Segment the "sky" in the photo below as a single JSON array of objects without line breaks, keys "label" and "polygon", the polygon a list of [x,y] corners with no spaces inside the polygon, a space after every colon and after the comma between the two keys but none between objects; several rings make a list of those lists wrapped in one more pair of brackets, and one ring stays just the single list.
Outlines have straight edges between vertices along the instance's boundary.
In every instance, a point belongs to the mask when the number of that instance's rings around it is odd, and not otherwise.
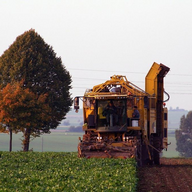
[{"label": "sky", "polygon": [[0,0],[0,56],[15,41],[16,37],[33,28],[44,39],[46,43],[52,46],[57,56],[61,58],[64,65],[71,75],[73,80],[71,93],[73,97],[78,96],[82,96],[87,88],[91,88],[95,85],[102,83],[109,79],[113,75],[125,75],[129,81],[141,88],[145,90],[145,77],[152,66],[153,62],[161,63],[171,68],[164,80],[165,86],[165,91],[169,93],[170,99],[167,103],[166,107],[175,109],[177,106],[181,109],[192,110],[192,6],[192,0],[86,0]]}]

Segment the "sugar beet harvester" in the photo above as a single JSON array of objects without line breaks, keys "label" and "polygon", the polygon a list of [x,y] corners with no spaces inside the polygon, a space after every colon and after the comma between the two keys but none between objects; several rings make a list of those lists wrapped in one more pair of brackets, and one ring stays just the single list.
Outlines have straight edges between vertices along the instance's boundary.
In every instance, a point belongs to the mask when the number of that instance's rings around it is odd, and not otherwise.
[{"label": "sugar beet harvester", "polygon": [[[82,99],[83,103],[83,112],[84,120],[83,129],[85,133],[79,143],[78,148],[78,157],[95,158],[136,158],[139,166],[147,164],[160,164],[160,154],[164,148],[167,150],[168,143],[167,136],[167,109],[164,105],[164,93],[166,93],[169,100],[169,95],[164,90],[164,78],[170,69],[168,67],[162,64],[153,63],[153,64],[145,79],[145,91],[127,80],[125,76],[117,75],[112,76],[111,78],[104,83],[94,86],[93,89],[87,90],[84,95],[75,97],[74,102],[74,107],[77,113],[78,112],[79,106],[79,99]],[[135,115],[134,108],[136,108],[136,117]]]}]

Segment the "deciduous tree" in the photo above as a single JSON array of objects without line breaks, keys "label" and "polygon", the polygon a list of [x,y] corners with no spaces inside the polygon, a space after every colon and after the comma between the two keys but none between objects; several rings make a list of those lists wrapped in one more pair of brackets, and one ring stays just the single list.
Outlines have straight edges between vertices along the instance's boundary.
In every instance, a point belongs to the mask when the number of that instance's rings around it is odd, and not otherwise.
[{"label": "deciduous tree", "polygon": [[38,95],[30,91],[30,89],[21,87],[23,83],[16,83],[12,85],[8,83],[4,88],[0,90],[0,115],[1,129],[8,129],[10,133],[10,152],[12,148],[12,132],[16,132],[22,131],[24,135],[23,144],[24,151],[28,151],[29,147],[30,134],[38,134],[41,130],[41,126],[42,128],[45,122],[50,120],[50,109],[49,105],[45,102],[47,98],[47,94]]},{"label": "deciduous tree", "polygon": [[177,146],[176,150],[179,151],[180,155],[186,157],[192,157],[192,111],[189,111],[187,115],[185,116],[184,114],[181,118],[180,123],[180,129],[175,132],[177,144]]},{"label": "deciduous tree", "polygon": [[[57,57],[52,47],[45,43],[42,37],[36,33],[33,29],[32,29],[19,36],[18,36],[13,44],[4,53],[0,58],[0,84],[3,89],[8,83],[14,84],[16,82],[21,82],[23,79],[23,83],[22,87],[28,89],[37,96],[46,95],[47,97],[45,101],[46,104],[49,105],[50,109],[49,115],[50,117],[49,121],[42,121],[43,125],[37,128],[37,125],[34,133],[31,128],[30,134],[34,134],[34,136],[40,135],[42,133],[49,133],[50,129],[56,129],[61,120],[65,119],[66,114],[69,110],[72,103],[70,92],[71,86],[71,77],[69,73],[66,69],[62,62],[60,57]],[[28,118],[28,123],[30,123],[32,129],[34,118],[30,117],[32,118]]]}]

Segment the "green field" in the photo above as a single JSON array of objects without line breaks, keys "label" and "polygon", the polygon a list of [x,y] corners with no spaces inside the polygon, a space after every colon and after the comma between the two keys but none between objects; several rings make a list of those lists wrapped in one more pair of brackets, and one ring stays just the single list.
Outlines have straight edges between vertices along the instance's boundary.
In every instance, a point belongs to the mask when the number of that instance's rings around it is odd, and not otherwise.
[{"label": "green field", "polygon": [[[40,137],[33,139],[30,144],[30,149],[33,149],[33,151],[40,152],[44,151],[67,152],[76,152],[77,150],[77,146],[79,141],[78,138],[83,136],[83,132],[79,133],[73,132],[64,132],[62,129],[55,131],[50,134],[45,134]],[[175,136],[172,132],[172,134],[168,134],[168,142],[172,144],[168,146],[168,150],[167,151],[163,150],[163,152],[162,156],[165,157],[178,157],[179,153],[175,150],[176,146],[176,143]],[[8,151],[9,149],[9,136],[10,135],[1,133],[0,136],[0,151]],[[13,134],[13,151],[18,151],[22,150],[21,141],[22,135],[23,134],[19,133],[17,134]]]},{"label": "green field", "polygon": [[170,143],[169,147],[168,145],[168,150],[167,151],[163,150],[163,157],[179,157],[179,153],[180,152],[176,151],[176,143],[175,134],[169,134],[168,137],[168,143]]},{"label": "green field", "polygon": [[[41,152],[44,151],[66,152],[73,152],[77,151],[77,146],[79,141],[78,138],[81,137],[82,137],[83,133],[64,132],[58,130],[48,134],[41,135],[41,137],[36,138],[30,142],[30,149],[33,149],[33,151]],[[1,133],[0,136],[0,151],[8,151],[9,149],[9,136],[10,135]],[[22,136],[21,132],[17,134],[13,134],[13,151],[18,151],[22,150],[21,142]]]},{"label": "green field", "polygon": [[77,153],[57,152],[27,152],[29,153],[21,152],[0,152],[0,191],[4,191],[9,192],[13,191],[24,192],[50,191],[59,192],[63,191],[80,192],[84,191],[91,192],[100,192],[125,191],[127,192],[136,191],[137,182],[138,180],[136,176],[136,163],[134,159],[92,159],[78,158]]}]

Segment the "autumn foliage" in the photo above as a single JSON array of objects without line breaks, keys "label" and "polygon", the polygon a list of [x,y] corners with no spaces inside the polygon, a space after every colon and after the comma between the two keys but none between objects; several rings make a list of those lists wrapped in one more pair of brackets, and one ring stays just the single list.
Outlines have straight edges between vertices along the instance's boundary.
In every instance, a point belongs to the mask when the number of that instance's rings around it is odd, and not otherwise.
[{"label": "autumn foliage", "polygon": [[[12,85],[11,84],[7,84],[7,86],[0,90],[0,115],[1,129],[11,129],[16,132],[22,131],[26,139],[30,133],[38,135],[41,133],[41,128],[43,128],[45,122],[50,120],[50,109],[49,105],[45,103],[45,102],[47,98],[47,94],[44,94],[38,95],[30,91],[27,87],[25,90],[22,86],[23,83],[16,83]],[[25,141],[24,143],[23,142],[25,148]]]}]

